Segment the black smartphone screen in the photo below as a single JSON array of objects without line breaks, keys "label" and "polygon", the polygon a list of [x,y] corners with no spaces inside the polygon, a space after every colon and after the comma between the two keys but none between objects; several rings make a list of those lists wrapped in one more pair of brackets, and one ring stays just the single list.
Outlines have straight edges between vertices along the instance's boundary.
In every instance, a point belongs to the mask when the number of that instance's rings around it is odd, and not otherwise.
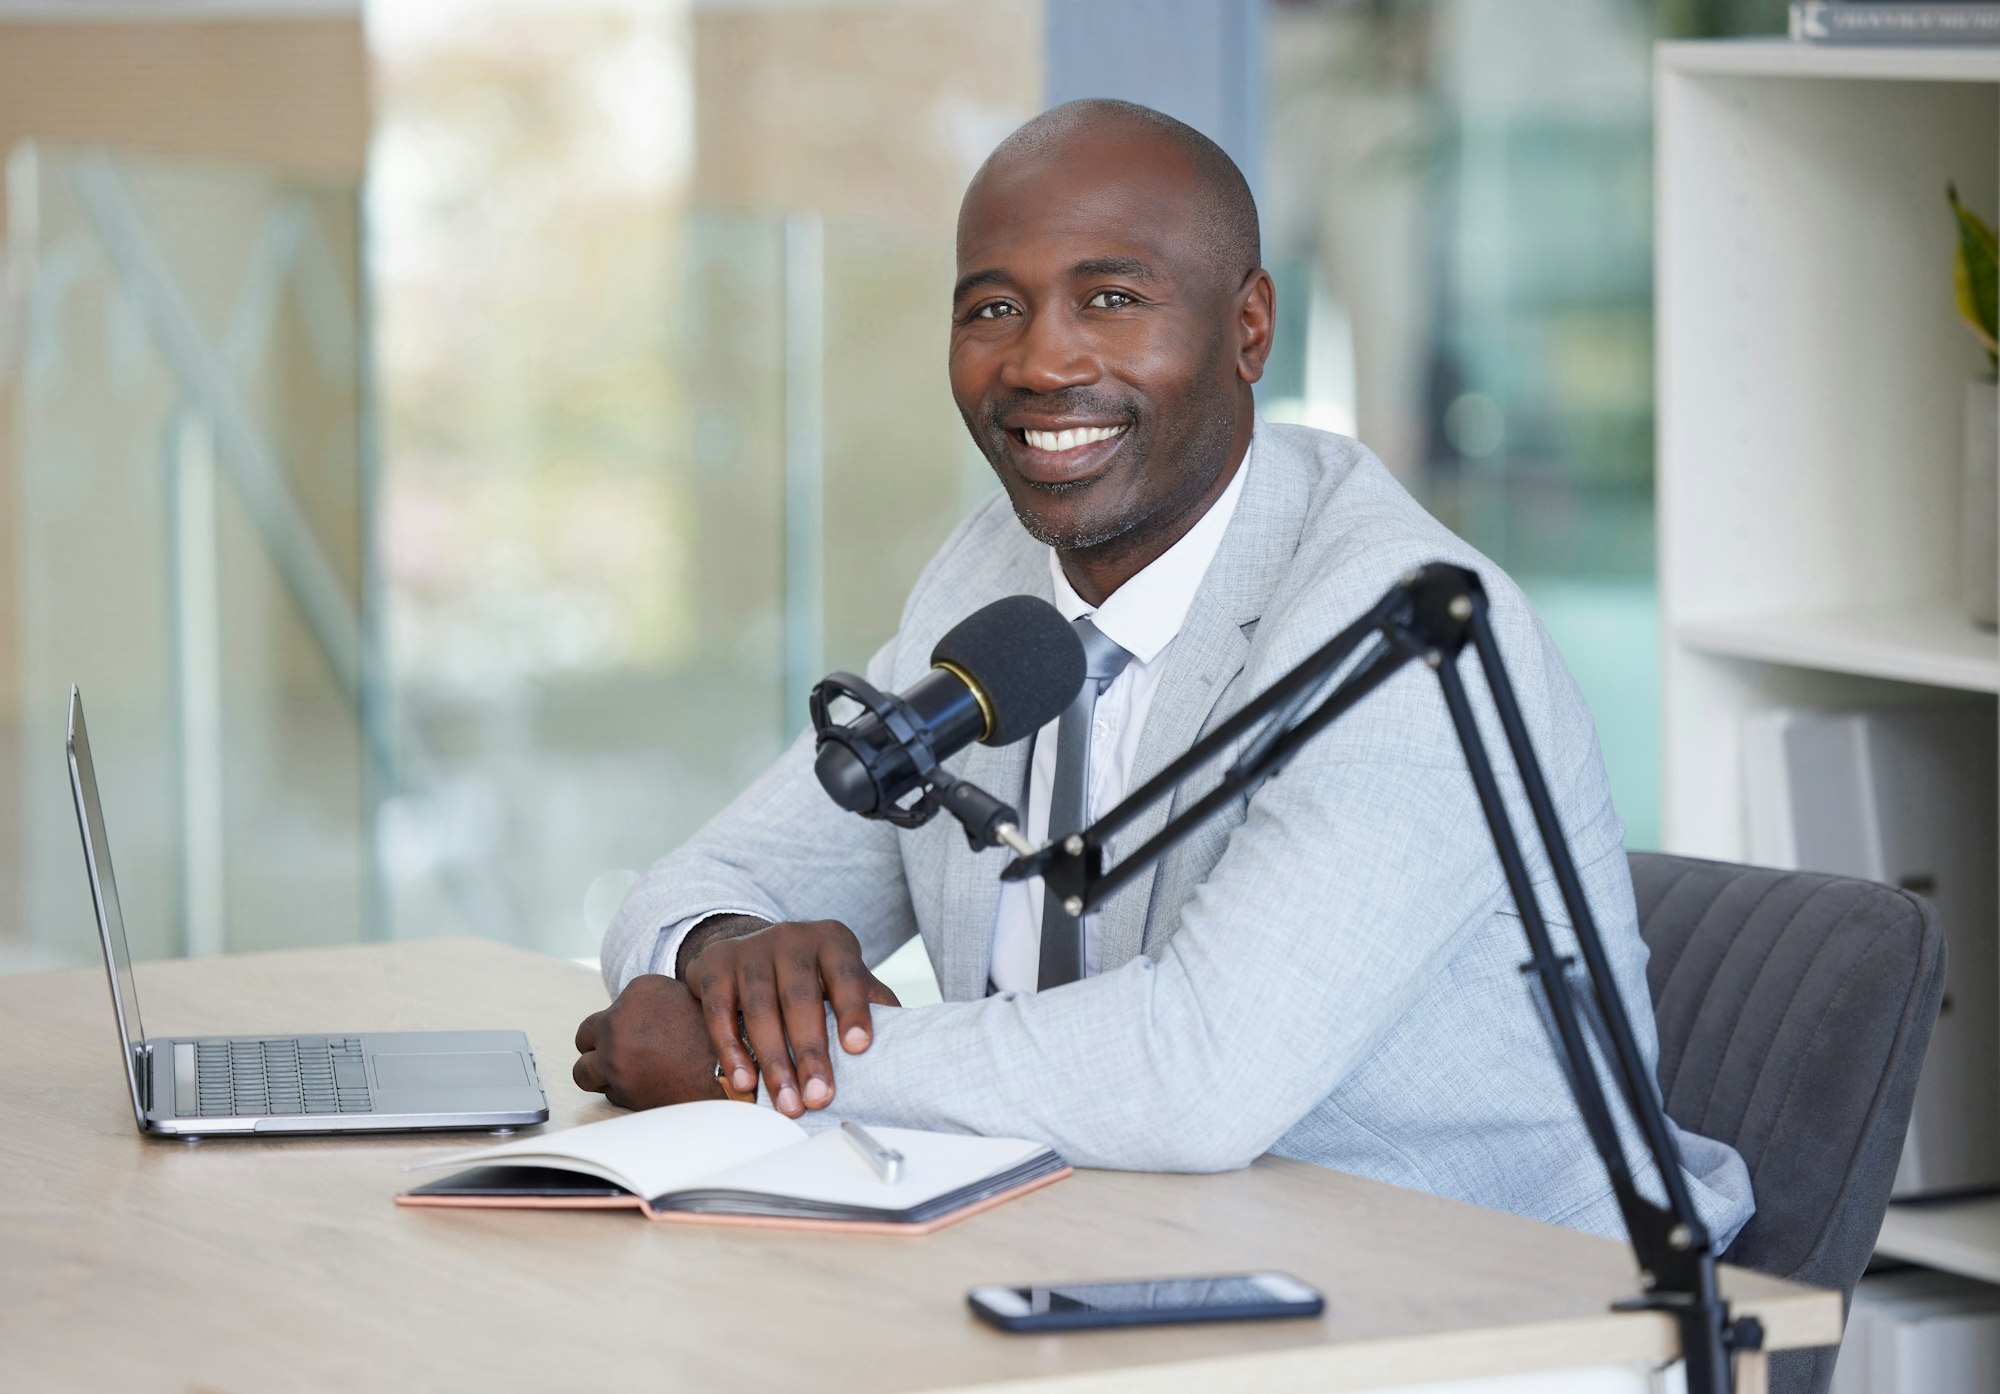
[{"label": "black smartphone screen", "polygon": [[1158,1280],[1128,1283],[1098,1283],[1016,1289],[1028,1303],[1030,1312],[1096,1312],[1183,1311],[1225,1308],[1265,1308],[1274,1304],[1273,1295],[1246,1275],[1195,1279]]},{"label": "black smartphone screen", "polygon": [[1233,1275],[1120,1282],[1092,1282],[981,1289],[968,1295],[972,1309],[983,1319],[1008,1331],[1041,1331],[1095,1327],[1318,1315],[1324,1309],[1321,1296],[1301,1282],[1282,1274],[1241,1274]]}]

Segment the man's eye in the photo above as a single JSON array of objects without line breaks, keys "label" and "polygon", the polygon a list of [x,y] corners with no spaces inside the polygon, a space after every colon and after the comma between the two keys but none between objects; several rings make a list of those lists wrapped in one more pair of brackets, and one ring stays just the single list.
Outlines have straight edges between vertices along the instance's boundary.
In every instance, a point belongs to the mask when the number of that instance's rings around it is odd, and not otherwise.
[{"label": "man's eye", "polygon": [[1016,313],[1014,307],[1006,302],[990,302],[975,309],[971,317],[975,319],[995,319]]},{"label": "man's eye", "polygon": [[1109,309],[1119,309],[1137,302],[1135,297],[1125,292],[1114,290],[1106,290],[1093,295],[1086,304],[1091,307]]}]

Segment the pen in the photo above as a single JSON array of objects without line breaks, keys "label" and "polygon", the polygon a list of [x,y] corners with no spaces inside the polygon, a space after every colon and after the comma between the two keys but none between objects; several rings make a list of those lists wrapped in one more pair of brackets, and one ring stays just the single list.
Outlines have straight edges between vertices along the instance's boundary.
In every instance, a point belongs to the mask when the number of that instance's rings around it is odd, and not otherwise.
[{"label": "pen", "polygon": [[894,1184],[901,1179],[904,1158],[901,1152],[885,1146],[858,1124],[850,1121],[843,1121],[840,1125],[842,1134],[871,1166],[885,1183]]}]

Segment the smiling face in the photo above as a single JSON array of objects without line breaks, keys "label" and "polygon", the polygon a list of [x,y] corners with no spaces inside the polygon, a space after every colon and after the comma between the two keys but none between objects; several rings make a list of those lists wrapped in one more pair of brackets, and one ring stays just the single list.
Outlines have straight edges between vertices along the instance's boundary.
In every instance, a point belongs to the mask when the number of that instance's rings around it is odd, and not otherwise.
[{"label": "smiling face", "polygon": [[1212,192],[1174,142],[1142,126],[1109,118],[1081,125],[1018,152],[1003,146],[975,179],[961,210],[950,360],[952,391],[968,428],[998,475],[1024,528],[1060,553],[1068,576],[1086,600],[1097,602],[1171,546],[1224,490],[1247,449],[1253,416],[1251,392],[1269,347],[1272,290],[1267,275],[1229,262],[1216,243]]}]

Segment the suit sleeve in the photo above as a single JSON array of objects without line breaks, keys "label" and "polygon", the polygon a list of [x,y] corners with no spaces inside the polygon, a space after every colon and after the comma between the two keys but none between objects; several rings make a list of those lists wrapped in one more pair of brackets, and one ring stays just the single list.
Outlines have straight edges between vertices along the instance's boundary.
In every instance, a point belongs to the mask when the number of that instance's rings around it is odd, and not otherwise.
[{"label": "suit sleeve", "polygon": [[[715,913],[749,913],[771,920],[837,919],[854,931],[870,966],[880,962],[916,932],[915,918],[893,827],[841,811],[820,788],[813,772],[814,746],[810,731],[803,733],[760,778],[682,846],[655,863],[630,890],[607,931],[602,956],[604,979],[615,996],[632,977],[651,972],[672,972],[673,964],[659,961],[673,929]],[[867,676],[876,686],[891,687],[895,639],[871,659]]]},{"label": "suit sleeve", "polygon": [[[1209,1172],[1248,1165],[1355,1070],[1450,961],[1463,935],[1492,917],[1502,885],[1488,833],[1434,680],[1411,668],[1352,711],[1256,793],[1218,862],[1183,910],[1180,927],[1156,958],[1142,955],[1113,971],[1052,990],[907,1010],[877,1008],[875,1041],[864,1054],[836,1058],[836,1101],[808,1125],[848,1116],[879,1123],[1046,1140],[1080,1166]],[[1618,824],[1607,797],[1593,797],[1576,828],[1580,862],[1617,848]],[[1511,788],[1519,828],[1528,826],[1517,786]],[[1576,770],[1584,753],[1569,749],[1561,762]]]}]

